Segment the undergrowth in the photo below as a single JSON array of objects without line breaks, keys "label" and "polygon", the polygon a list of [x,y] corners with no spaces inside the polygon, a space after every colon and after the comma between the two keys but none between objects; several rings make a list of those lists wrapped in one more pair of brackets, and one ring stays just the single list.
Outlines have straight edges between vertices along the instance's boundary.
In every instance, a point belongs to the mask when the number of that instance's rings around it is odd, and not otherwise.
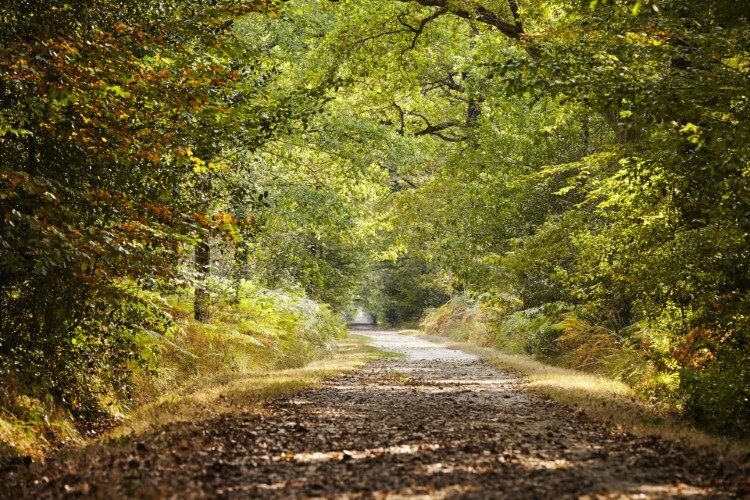
[{"label": "undergrowth", "polygon": [[483,347],[492,347],[512,355],[525,355],[553,366],[583,371],[623,382],[629,385],[636,395],[660,411],[675,411],[680,405],[675,396],[676,383],[674,377],[654,364],[651,354],[638,339],[593,323],[579,315],[575,308],[565,303],[552,303],[524,310],[514,310],[508,307],[487,304],[460,294],[441,308],[428,310],[420,325],[425,333],[467,342]]},{"label": "undergrowth", "polygon": [[194,380],[191,384],[177,387],[160,395],[155,401],[143,405],[131,414],[129,418],[107,435],[110,439],[133,434],[138,435],[156,427],[176,422],[185,422],[211,418],[222,414],[252,411],[254,403],[282,395],[289,395],[317,385],[326,378],[353,371],[372,360],[391,357],[392,353],[384,352],[367,345],[367,337],[351,335],[341,340],[335,352],[330,356],[312,361],[300,367],[290,368],[270,369],[258,372],[230,372],[225,370]]},{"label": "undergrowth", "polygon": [[179,388],[188,392],[206,379],[228,373],[260,373],[265,371],[300,367],[329,353],[335,341],[347,334],[343,322],[326,307],[302,296],[276,290],[266,290],[245,282],[232,301],[227,300],[215,305],[209,321],[200,323],[192,319],[192,302],[190,295],[168,297],[168,311],[180,326],[176,332],[161,339],[152,346],[156,351],[150,363],[135,372],[134,381],[136,385],[137,405],[154,402],[160,395]]},{"label": "undergrowth", "polygon": [[214,296],[211,318],[203,323],[193,320],[191,292],[163,297],[154,292],[140,291],[143,301],[155,306],[155,314],[169,319],[169,327],[161,329],[144,327],[133,334],[133,345],[139,351],[130,365],[125,398],[105,391],[100,394],[100,406],[108,409],[105,418],[84,425],[51,398],[26,394],[14,389],[13,380],[4,380],[0,388],[0,463],[11,466],[34,459],[41,459],[48,451],[70,444],[79,444],[118,423],[125,423],[132,428],[148,427],[159,420],[154,416],[155,409],[161,414],[190,414],[189,405],[221,405],[222,401],[210,396],[224,390],[245,392],[258,399],[305,386],[357,360],[347,358],[347,351],[342,352],[327,366],[324,360],[332,358],[335,344],[346,335],[345,324],[328,307],[289,291],[267,290],[245,281],[238,290]]}]

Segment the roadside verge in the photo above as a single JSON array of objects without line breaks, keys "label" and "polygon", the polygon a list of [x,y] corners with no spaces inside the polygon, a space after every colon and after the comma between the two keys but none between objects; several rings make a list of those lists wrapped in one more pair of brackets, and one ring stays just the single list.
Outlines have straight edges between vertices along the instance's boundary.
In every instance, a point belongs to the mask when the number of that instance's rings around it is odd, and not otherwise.
[{"label": "roadside verge", "polygon": [[674,416],[659,413],[645,402],[638,399],[632,389],[622,382],[593,374],[544,364],[528,356],[506,354],[495,349],[482,347],[448,338],[425,334],[418,330],[400,330],[401,334],[414,336],[439,344],[447,348],[461,351],[479,356],[497,368],[511,371],[522,377],[526,389],[546,399],[574,408],[580,417],[612,426],[621,431],[643,436],[655,436],[683,443],[693,448],[709,452],[734,465],[750,470],[750,440],[739,441],[704,433],[679,420]]}]

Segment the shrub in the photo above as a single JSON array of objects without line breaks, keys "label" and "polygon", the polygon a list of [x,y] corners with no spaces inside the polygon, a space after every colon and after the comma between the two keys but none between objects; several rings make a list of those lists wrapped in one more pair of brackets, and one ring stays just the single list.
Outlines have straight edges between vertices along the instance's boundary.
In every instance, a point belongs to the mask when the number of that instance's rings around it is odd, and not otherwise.
[{"label": "shrub", "polygon": [[125,283],[114,286],[106,295],[75,281],[48,286],[48,293],[42,294],[38,287],[29,286],[13,290],[4,289],[0,297],[4,314],[0,320],[0,378],[5,384],[15,380],[12,397],[29,396],[43,400],[50,400],[68,411],[80,422],[89,422],[108,415],[107,403],[127,399],[130,388],[128,380],[132,364],[139,362],[139,344],[142,336],[158,331],[164,333],[169,327],[169,319],[147,298],[139,294],[135,288]]},{"label": "shrub", "polygon": [[[583,370],[636,383],[643,383],[648,376],[649,365],[646,350],[627,336],[619,335],[614,331],[582,319],[571,305],[557,302],[515,312],[507,305],[515,303],[507,299],[504,306],[492,306],[464,295],[459,295],[439,308],[428,310],[422,322],[422,327],[426,333],[446,336],[484,346],[494,347],[509,353],[530,355],[539,360],[564,367]],[[656,386],[652,383],[648,386],[652,389]]]},{"label": "shrub", "polygon": [[501,315],[499,307],[489,305],[463,294],[459,294],[443,305],[437,308],[427,309],[420,325],[425,332],[432,334],[470,342],[483,346],[491,346],[495,345],[493,326]]},{"label": "shrub", "polygon": [[726,365],[717,363],[705,372],[697,372],[683,369],[680,373],[680,389],[686,397],[685,414],[688,418],[701,427],[719,434],[742,436],[750,435],[750,374],[750,355],[731,360],[725,358]]},{"label": "shrub", "polygon": [[689,335],[687,340],[675,354],[680,363],[679,378],[679,389],[685,400],[685,415],[698,425],[716,433],[741,436],[750,435],[750,354],[747,350],[747,336],[742,332],[729,332],[698,328]]}]

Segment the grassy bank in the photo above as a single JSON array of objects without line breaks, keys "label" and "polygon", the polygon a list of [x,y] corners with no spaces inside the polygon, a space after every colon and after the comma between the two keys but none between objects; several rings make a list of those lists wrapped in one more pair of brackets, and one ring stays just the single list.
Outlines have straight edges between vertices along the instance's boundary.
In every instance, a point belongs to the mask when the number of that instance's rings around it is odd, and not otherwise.
[{"label": "grassy bank", "polygon": [[749,467],[750,441],[737,440],[711,435],[698,430],[672,415],[664,413],[640,398],[632,388],[623,382],[609,377],[545,364],[527,355],[509,354],[495,349],[445,337],[426,334],[418,330],[403,330],[402,333],[416,336],[455,349],[480,356],[496,367],[513,371],[524,378],[528,390],[543,397],[575,408],[581,417],[591,419],[637,435],[652,435],[687,443],[692,447],[709,451],[743,467]]},{"label": "grassy bank", "polygon": [[142,433],[159,426],[176,422],[202,420],[224,414],[246,411],[258,403],[284,395],[290,395],[318,385],[327,378],[354,371],[369,362],[392,355],[367,345],[367,338],[357,335],[349,335],[339,341],[337,348],[330,355],[297,368],[269,370],[257,373],[219,373],[188,386],[178,388],[165,394],[156,401],[141,407],[110,433],[111,437]]},{"label": "grassy bank", "polygon": [[365,363],[383,355],[364,344],[364,339],[356,336],[348,337],[342,321],[326,307],[299,295],[281,291],[266,290],[248,284],[231,300],[218,300],[213,303],[211,318],[205,322],[193,321],[190,296],[153,297],[164,315],[171,318],[172,327],[159,333],[149,330],[137,333],[137,344],[141,352],[130,368],[130,398],[118,399],[102,393],[102,407],[108,410],[98,421],[86,422],[77,421],[49,399],[14,392],[12,386],[4,385],[0,393],[0,468],[42,459],[51,451],[67,447],[84,445],[108,436],[121,436],[145,431],[166,423],[199,419],[244,409],[259,401],[311,387],[327,377],[353,370]]},{"label": "grassy bank", "polygon": [[324,359],[313,361],[302,367],[254,372],[236,372],[229,370],[221,370],[209,377],[187,383],[163,394],[154,402],[144,404],[122,418],[120,423],[108,431],[98,436],[88,436],[77,429],[70,420],[61,414],[43,424],[15,419],[0,418],[0,439],[5,446],[5,453],[0,464],[11,467],[28,460],[42,460],[47,453],[54,449],[84,446],[93,442],[140,434],[169,423],[207,419],[223,414],[248,411],[261,402],[283,395],[289,395],[315,386],[327,378],[353,371],[369,362],[390,355],[366,345],[365,337],[352,335],[340,340],[336,349]]}]

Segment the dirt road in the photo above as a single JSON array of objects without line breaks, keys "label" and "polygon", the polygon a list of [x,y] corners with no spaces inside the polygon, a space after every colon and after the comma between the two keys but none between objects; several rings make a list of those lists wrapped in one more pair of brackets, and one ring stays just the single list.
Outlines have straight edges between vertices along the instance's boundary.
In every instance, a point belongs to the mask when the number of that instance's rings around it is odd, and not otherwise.
[{"label": "dirt road", "polygon": [[63,496],[161,498],[267,497],[386,498],[652,498],[702,496],[711,498],[750,495],[747,478],[722,469],[718,463],[673,443],[615,432],[604,426],[586,421],[572,410],[528,394],[516,376],[495,369],[475,357],[391,332],[363,332],[371,336],[375,345],[406,354],[406,358],[375,362],[356,374],[330,380],[323,387],[269,403],[261,411],[204,422],[169,427],[141,441],[51,464],[12,489],[13,497]]}]

